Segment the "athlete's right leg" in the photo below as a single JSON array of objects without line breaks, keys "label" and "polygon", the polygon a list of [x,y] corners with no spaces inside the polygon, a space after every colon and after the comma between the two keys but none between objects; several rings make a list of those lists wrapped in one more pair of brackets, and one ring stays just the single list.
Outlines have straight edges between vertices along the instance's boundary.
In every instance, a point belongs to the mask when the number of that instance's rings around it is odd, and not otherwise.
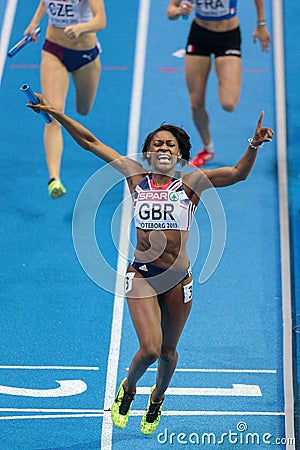
[{"label": "athlete's right leg", "polygon": [[[57,57],[45,51],[42,51],[41,72],[41,82],[43,95],[53,104],[53,106],[62,111],[64,110],[69,84],[69,76],[66,68]],[[44,135],[44,142],[46,157],[50,180],[53,179],[60,179],[60,170],[63,145],[62,133],[60,124],[53,118],[51,123],[45,126]]]},{"label": "athlete's right leg", "polygon": [[210,160],[214,157],[214,148],[209,125],[209,117],[205,108],[205,102],[207,81],[211,65],[211,61],[209,56],[191,55],[187,54],[185,58],[185,64],[186,82],[189,93],[193,120],[204,144],[202,148],[190,162],[190,164],[196,167],[200,167]]},{"label": "athlete's right leg", "polygon": [[159,357],[161,352],[162,339],[161,318],[161,312],[156,293],[149,284],[139,273],[135,272],[134,278],[132,280],[132,285],[131,290],[126,293],[128,306],[131,318],[138,337],[140,347],[133,359],[130,365],[125,385],[131,393],[135,390],[137,382],[151,364],[155,362]]},{"label": "athlete's right leg", "polygon": [[211,61],[209,56],[189,55],[188,53],[185,57],[185,76],[189,94],[193,120],[205,146],[211,142],[211,136],[209,126],[209,118],[205,107],[206,87],[211,65]]},{"label": "athlete's right leg", "polygon": [[137,333],[140,345],[139,349],[135,355],[130,365],[127,376],[121,383],[116,397],[111,410],[111,415],[113,423],[120,428],[125,428],[129,417],[131,405],[136,391],[136,383],[148,368],[160,355],[162,341],[161,320],[161,315],[157,297],[155,292],[142,276],[132,268],[126,275],[126,293],[128,305],[133,324]]}]

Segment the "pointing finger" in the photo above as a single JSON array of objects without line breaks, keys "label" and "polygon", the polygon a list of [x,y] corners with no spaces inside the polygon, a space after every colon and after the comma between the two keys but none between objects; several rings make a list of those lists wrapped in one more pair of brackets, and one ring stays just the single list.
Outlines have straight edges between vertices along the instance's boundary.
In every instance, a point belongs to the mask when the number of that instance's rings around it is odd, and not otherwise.
[{"label": "pointing finger", "polygon": [[261,128],[264,115],[264,111],[261,111],[261,113],[258,120],[257,125],[258,128]]}]

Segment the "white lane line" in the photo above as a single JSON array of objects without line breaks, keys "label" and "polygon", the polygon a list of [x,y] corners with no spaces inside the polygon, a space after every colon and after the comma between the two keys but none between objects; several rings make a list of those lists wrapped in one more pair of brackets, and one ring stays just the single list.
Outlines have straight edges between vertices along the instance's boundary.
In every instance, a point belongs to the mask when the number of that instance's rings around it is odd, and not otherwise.
[{"label": "white lane line", "polygon": [[34,413],[39,413],[37,412],[46,413],[103,413],[103,410],[95,409],[82,409],[56,408],[25,408],[0,408],[0,412],[13,412]]},{"label": "white lane line", "polygon": [[93,371],[99,371],[100,369],[99,367],[95,367],[81,366],[83,367],[77,366],[8,366],[2,365],[1,367],[0,365],[0,370],[2,369],[17,370],[72,370]]},{"label": "white lane line", "polygon": [[[276,112],[276,132],[279,194],[280,228],[281,270],[282,298],[283,332],[284,397],[285,405],[285,427],[286,437],[295,438],[294,423],[294,401],[293,382],[292,327],[291,284],[290,251],[290,239],[289,222],[288,199],[287,155],[286,120],[285,73],[283,18],[282,0],[272,1],[273,11],[274,68],[275,78]],[[286,450],[291,450],[295,449],[295,445],[287,444]]]},{"label": "white lane line", "polygon": [[2,77],[8,49],[9,42],[15,14],[17,6],[18,0],[8,0],[7,3],[4,17],[3,24],[0,37],[0,87],[1,85]]},{"label": "white lane line", "polygon": [[54,414],[39,415],[11,416],[0,416],[0,420],[15,420],[44,419],[48,419],[73,418],[77,418],[98,417],[102,417],[103,415],[103,411],[102,413],[84,414],[58,414],[54,415]]},{"label": "white lane line", "polygon": [[[230,416],[284,416],[284,412],[268,411],[205,411],[171,410],[169,411],[163,410],[162,413],[163,416]],[[44,419],[76,418],[88,418],[105,417],[105,411],[101,410],[97,412],[86,413],[54,414],[47,414],[25,415],[18,415],[0,416],[0,420],[21,420]],[[130,416],[137,416],[141,417],[144,413],[144,410],[131,410]]]},{"label": "white lane line", "polygon": [[[200,373],[245,373],[266,374],[276,374],[278,370],[258,369],[208,369],[202,368],[204,369],[198,368],[177,368],[176,367],[175,372]],[[147,371],[157,371],[157,368],[148,368]]]},{"label": "white lane line", "polygon": [[[162,410],[162,415],[196,415],[219,415],[226,414],[235,415],[279,415],[283,416],[285,412],[267,411],[225,411],[193,410]],[[99,409],[50,409],[28,408],[0,408],[0,412],[13,413],[15,412],[27,414],[28,418],[29,417],[28,413],[47,413],[53,415],[57,413],[66,413],[67,415],[72,414],[103,414],[105,410]],[[143,415],[144,410],[131,410],[130,415]]]},{"label": "white lane line", "polygon": [[[145,62],[150,6],[150,0],[140,0],[139,6],[135,53],[133,83],[130,110],[129,126],[127,148],[127,156],[133,157],[137,152],[139,133],[142,98],[144,79]],[[102,426],[101,445],[101,450],[111,450],[112,446],[112,424],[109,410],[115,397],[121,337],[124,305],[124,298],[115,294],[111,333],[111,340],[108,358],[107,373],[104,406],[105,412]],[[125,182],[124,187],[121,222],[120,229],[123,230],[120,234],[120,240],[119,245],[116,283],[115,292],[122,291],[123,278],[120,274],[124,275],[128,264],[129,246],[129,241],[128,237],[130,228],[132,207],[130,198],[128,195],[128,189]],[[128,233],[123,232],[128,229]]]},{"label": "white lane line", "polygon": [[[209,388],[205,387],[201,388],[168,388],[166,392],[167,395],[192,396],[238,396],[257,397],[261,397],[262,395],[259,385],[232,384],[232,388]],[[150,387],[137,387],[137,394],[149,395]]]},{"label": "white lane line", "polygon": [[[181,410],[175,411],[166,411],[162,410],[161,414],[167,416],[228,416],[226,415],[234,416],[238,416],[242,415],[243,416],[247,415],[252,416],[284,416],[284,412],[259,411],[202,411],[179,411]],[[134,410],[129,413],[133,416],[137,415],[139,416],[144,414],[145,410],[139,411],[134,411]]]}]

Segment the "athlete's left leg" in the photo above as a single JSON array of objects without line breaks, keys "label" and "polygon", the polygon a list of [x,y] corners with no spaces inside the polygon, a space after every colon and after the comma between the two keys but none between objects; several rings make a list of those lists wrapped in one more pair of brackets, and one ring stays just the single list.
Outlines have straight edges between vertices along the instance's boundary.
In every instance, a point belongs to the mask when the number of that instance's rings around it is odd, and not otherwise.
[{"label": "athlete's left leg", "polygon": [[[61,111],[64,111],[67,93],[69,86],[69,75],[66,68],[56,56],[48,52],[43,50],[41,64],[41,82],[43,95],[49,100],[54,107]],[[61,160],[63,149],[63,139],[61,126],[54,118],[50,124],[45,125],[44,134],[44,141],[45,151],[50,181],[48,188],[49,193],[52,198],[56,198],[65,194],[65,189],[60,180],[60,174]]]},{"label": "athlete's left leg", "polygon": [[154,402],[162,400],[164,393],[169,385],[177,364],[178,356],[176,348],[191,309],[192,303],[192,298],[188,301],[184,302],[184,293],[183,286],[189,284],[192,280],[192,276],[179,284],[172,289],[165,293],[159,298],[162,316],[162,323],[163,339],[160,357],[158,363],[158,367],[156,381],[156,387],[152,395],[152,399]]},{"label": "athlete's left leg", "polygon": [[191,309],[192,299],[191,291],[187,301],[184,296],[183,285],[191,283],[192,277],[181,283],[159,297],[159,302],[161,310],[161,322],[163,339],[161,349],[158,365],[156,380],[156,384],[151,388],[146,409],[141,421],[140,426],[142,433],[147,435],[153,433],[157,427],[160,421],[160,416],[165,392],[168,387],[177,364],[178,356],[176,348],[183,329]]},{"label": "athlete's left leg", "polygon": [[219,99],[222,106],[225,110],[230,112],[234,110],[238,103],[240,96],[241,85],[242,79],[241,69],[242,67],[241,58],[236,56],[220,56],[215,59],[215,66],[216,72],[218,79],[218,87]]},{"label": "athlete's left leg", "polygon": [[96,94],[101,72],[101,67],[100,56],[98,55],[93,61],[83,66],[72,73],[74,83],[76,91],[76,106],[77,112],[83,115],[87,115],[92,107],[95,99]]}]

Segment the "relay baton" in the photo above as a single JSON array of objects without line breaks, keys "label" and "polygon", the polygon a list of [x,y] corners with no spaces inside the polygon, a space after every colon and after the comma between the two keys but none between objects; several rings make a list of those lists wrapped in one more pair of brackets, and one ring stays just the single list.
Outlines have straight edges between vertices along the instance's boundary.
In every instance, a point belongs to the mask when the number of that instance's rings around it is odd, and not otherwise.
[{"label": "relay baton", "polygon": [[184,20],[188,20],[189,16],[187,15],[182,15],[182,19]]},{"label": "relay baton", "polygon": [[[7,55],[10,57],[14,56],[17,53],[25,46],[30,42],[32,41],[32,37],[31,35],[27,35],[24,37],[18,42],[8,51]],[[37,27],[34,33],[36,37],[38,37],[41,31],[40,27]]]},{"label": "relay baton", "polygon": [[[182,15],[182,19],[187,20],[189,19],[189,15]],[[191,3],[193,3],[193,0],[190,0]]]},{"label": "relay baton", "polygon": [[[35,105],[39,104],[39,100],[38,99],[28,84],[23,84],[20,88],[20,89],[27,97],[32,104]],[[42,111],[40,111],[40,115],[42,116],[46,123],[51,123],[52,121],[52,119],[49,114],[45,113]]]}]

